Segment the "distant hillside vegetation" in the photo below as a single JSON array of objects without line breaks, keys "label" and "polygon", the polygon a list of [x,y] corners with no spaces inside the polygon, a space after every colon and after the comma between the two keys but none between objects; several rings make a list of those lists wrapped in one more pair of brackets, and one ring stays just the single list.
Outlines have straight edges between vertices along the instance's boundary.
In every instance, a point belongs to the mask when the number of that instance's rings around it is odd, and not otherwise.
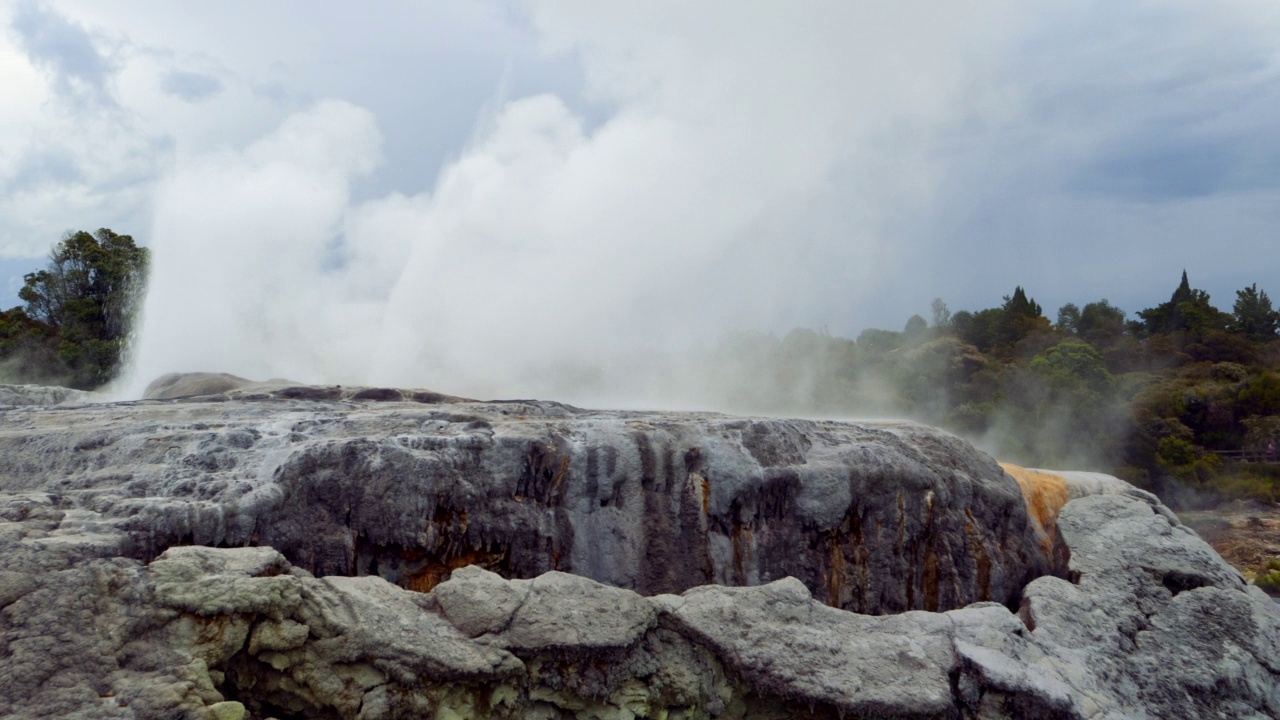
[{"label": "distant hillside vegetation", "polygon": [[779,340],[767,335],[740,335],[721,345],[721,362],[749,365],[750,391],[763,406],[782,412],[814,412],[834,414],[899,414],[955,431],[980,443],[1004,459],[1031,466],[1094,469],[1109,472],[1165,495],[1235,497],[1280,501],[1280,468],[1273,450],[1280,442],[1280,317],[1266,292],[1253,285],[1238,291],[1230,314],[1212,306],[1208,293],[1192,288],[1185,272],[1168,301],[1130,316],[1104,299],[1083,305],[1066,304],[1052,321],[1020,286],[996,308],[952,313],[941,299],[933,301],[931,321],[912,315],[901,332],[868,328],[856,340],[800,329]]}]

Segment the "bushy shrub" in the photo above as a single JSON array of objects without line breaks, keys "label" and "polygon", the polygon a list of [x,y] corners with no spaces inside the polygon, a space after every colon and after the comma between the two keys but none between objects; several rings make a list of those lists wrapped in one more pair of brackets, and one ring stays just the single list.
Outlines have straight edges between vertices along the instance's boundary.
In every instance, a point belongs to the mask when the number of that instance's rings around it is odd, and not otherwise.
[{"label": "bushy shrub", "polygon": [[1252,469],[1242,469],[1238,466],[1232,471],[1225,471],[1210,475],[1204,485],[1224,498],[1257,500],[1263,502],[1272,503],[1280,501],[1280,483],[1264,471]]},{"label": "bushy shrub", "polygon": [[1221,362],[1212,366],[1211,371],[1212,377],[1217,380],[1234,383],[1242,382],[1247,379],[1249,375],[1249,371],[1247,367],[1238,363],[1230,362]]},{"label": "bushy shrub", "polygon": [[1269,561],[1263,571],[1259,573],[1255,579],[1255,583],[1257,586],[1273,596],[1280,596],[1280,558]]}]

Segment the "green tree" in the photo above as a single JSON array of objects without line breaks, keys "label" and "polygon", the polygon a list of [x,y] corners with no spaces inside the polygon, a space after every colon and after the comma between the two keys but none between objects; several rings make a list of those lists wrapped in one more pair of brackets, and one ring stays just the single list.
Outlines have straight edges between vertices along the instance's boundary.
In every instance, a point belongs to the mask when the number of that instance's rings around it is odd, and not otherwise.
[{"label": "green tree", "polygon": [[1002,308],[1009,315],[1037,318],[1042,316],[1042,309],[1040,305],[1028,297],[1021,286],[1017,286],[1012,296],[1003,296],[1004,304]]},{"label": "green tree", "polygon": [[1103,348],[1112,345],[1125,334],[1126,327],[1124,311],[1110,304],[1108,300],[1102,299],[1101,301],[1087,304],[1080,313],[1078,328],[1080,336],[1095,347]]},{"label": "green tree", "polygon": [[902,337],[900,333],[881,329],[869,328],[862,331],[856,340],[857,347],[875,354],[882,354],[901,347]]},{"label": "green tree", "polygon": [[1035,333],[1048,331],[1050,327],[1048,319],[1043,316],[1041,306],[1028,296],[1019,285],[1011,296],[1005,296],[1001,312],[998,335],[1000,343],[1010,349],[1020,341]]},{"label": "green tree", "polygon": [[933,327],[938,328],[940,331],[951,328],[952,314],[946,303],[940,298],[935,298],[931,303],[931,311],[933,323]]},{"label": "green tree", "polygon": [[1086,391],[1101,395],[1113,389],[1114,381],[1106,366],[1100,353],[1091,345],[1075,340],[1069,340],[1049,348],[1034,358],[1030,364],[1031,370],[1060,392],[1079,394]]},{"label": "green tree", "polygon": [[1265,291],[1258,291],[1256,283],[1237,292],[1237,298],[1234,304],[1232,329],[1248,336],[1251,340],[1263,342],[1277,338],[1277,330],[1280,325],[1280,314],[1273,309],[1271,301]]},{"label": "green tree", "polygon": [[1280,415],[1280,376],[1267,370],[1245,386],[1240,393],[1238,408],[1242,415],[1249,416],[1259,416]]},{"label": "green tree", "polygon": [[1185,329],[1184,323],[1178,308],[1183,303],[1191,299],[1192,294],[1187,273],[1184,268],[1180,283],[1168,302],[1159,305],[1154,308],[1145,309],[1138,313],[1142,319],[1144,331],[1148,334],[1166,334]]},{"label": "green tree", "polygon": [[1067,303],[1060,308],[1057,315],[1057,321],[1056,326],[1059,331],[1069,335],[1074,335],[1078,334],[1081,317],[1080,309],[1073,303]]},{"label": "green tree", "polygon": [[966,311],[957,312],[952,319],[956,333],[966,342],[985,352],[991,351],[1000,340],[1000,326],[1004,315],[1002,310],[998,308],[990,308],[974,313]]},{"label": "green tree", "polygon": [[56,355],[70,371],[69,385],[84,388],[97,387],[111,379],[117,371],[124,343],[131,328],[139,294],[145,282],[148,263],[148,250],[137,246],[130,236],[117,234],[104,228],[91,235],[86,232],[68,233],[52,250],[47,269],[28,274],[18,296],[25,302],[24,313],[29,319],[51,328],[56,335]]},{"label": "green tree", "polygon": [[1219,310],[1210,303],[1210,297],[1207,292],[1200,290],[1193,290],[1191,299],[1181,304],[1179,310],[1185,324],[1185,329],[1197,336],[1202,336],[1212,331],[1219,331],[1224,330],[1230,325],[1232,318]]},{"label": "green tree", "polygon": [[906,322],[902,335],[902,339],[908,344],[916,344],[926,339],[928,327],[927,323],[924,318],[919,315],[912,315]]},{"label": "green tree", "polygon": [[32,382],[46,384],[60,382],[67,374],[67,368],[57,355],[57,332],[53,327],[30,318],[20,306],[6,311],[0,311],[0,381]]},{"label": "green tree", "polygon": [[1149,335],[1188,332],[1196,336],[1200,336],[1212,330],[1221,330],[1226,329],[1232,318],[1210,305],[1210,297],[1206,291],[1190,288],[1186,271],[1184,269],[1180,284],[1171,297],[1170,301],[1138,313],[1142,319],[1144,332]]}]

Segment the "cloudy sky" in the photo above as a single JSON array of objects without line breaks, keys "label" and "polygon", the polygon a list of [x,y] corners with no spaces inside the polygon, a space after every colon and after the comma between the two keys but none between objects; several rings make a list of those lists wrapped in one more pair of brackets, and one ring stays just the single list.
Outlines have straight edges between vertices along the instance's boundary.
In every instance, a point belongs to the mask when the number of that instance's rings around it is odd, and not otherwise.
[{"label": "cloudy sky", "polygon": [[198,368],[295,379],[412,384],[491,395],[561,390],[566,372],[589,384],[614,382],[647,356],[707,345],[726,330],[820,328],[849,337],[870,326],[897,328],[940,296],[955,310],[991,307],[1020,284],[1052,314],[1062,304],[1107,298],[1130,313],[1168,299],[1182,269],[1224,309],[1249,282],[1280,294],[1280,4],[1270,0],[851,2],[427,2],[248,1],[147,3],[124,0],[0,1],[0,307],[17,304],[16,289],[65,230],[109,227],[154,248],[155,270],[138,351],[141,375]]}]

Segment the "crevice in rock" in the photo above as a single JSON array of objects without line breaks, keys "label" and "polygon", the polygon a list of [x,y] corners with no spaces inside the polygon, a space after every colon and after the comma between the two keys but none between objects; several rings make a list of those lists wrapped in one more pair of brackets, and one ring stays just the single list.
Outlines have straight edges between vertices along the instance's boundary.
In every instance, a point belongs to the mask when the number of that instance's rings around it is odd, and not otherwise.
[{"label": "crevice in rock", "polygon": [[1212,585],[1211,581],[1203,577],[1175,571],[1168,571],[1158,574],[1161,583],[1174,597],[1182,592]]},{"label": "crevice in rock", "polygon": [[496,543],[488,543],[473,547],[464,542],[444,543],[431,550],[393,543],[377,544],[360,535],[356,540],[355,562],[356,570],[352,575],[377,575],[404,588],[420,592],[427,592],[448,579],[454,570],[471,565],[475,565],[507,577],[516,576],[511,566],[508,548]]}]

